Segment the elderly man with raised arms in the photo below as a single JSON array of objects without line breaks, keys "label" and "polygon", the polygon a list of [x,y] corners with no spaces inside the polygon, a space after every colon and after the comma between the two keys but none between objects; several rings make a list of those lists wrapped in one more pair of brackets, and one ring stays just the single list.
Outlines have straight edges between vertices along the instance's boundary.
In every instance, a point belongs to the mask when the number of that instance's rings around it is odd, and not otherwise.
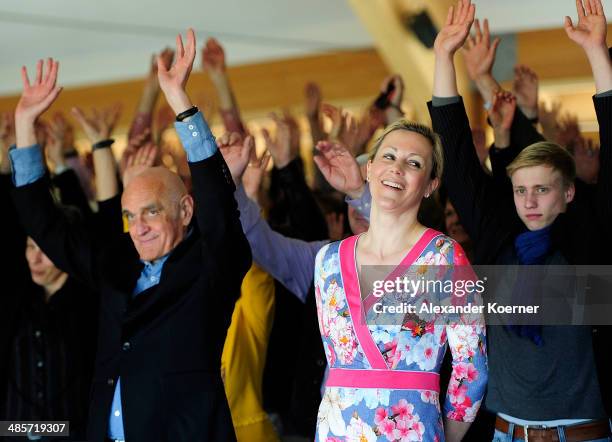
[{"label": "elderly man with raised arms", "polygon": [[[90,230],[83,225],[69,224],[51,198],[43,167],[42,155],[35,136],[34,123],[59,95],[61,88],[56,85],[58,64],[50,58],[45,66],[39,60],[35,80],[30,84],[25,67],[22,72],[24,89],[16,110],[16,146],[10,153],[13,168],[14,198],[25,228],[59,268],[85,283],[98,287],[101,293],[100,329],[89,413],[88,440],[99,442],[107,440],[148,441],[223,441],[236,440],[220,374],[220,357],[235,301],[240,293],[241,282],[251,263],[250,249],[240,226],[239,215],[233,195],[234,185],[218,146],[225,148],[229,155],[248,155],[248,149],[242,149],[240,136],[227,135],[216,142],[202,115],[192,104],[184,89],[195,58],[195,34],[190,28],[185,47],[181,36],[177,37],[176,63],[169,69],[158,61],[159,82],[169,104],[177,115],[176,128],[187,154],[193,182],[193,198],[178,176],[164,168],[151,168],[134,177],[127,185],[121,197],[121,210],[118,198],[100,202],[103,210],[113,205],[124,214],[129,226],[129,235],[110,235]],[[121,219],[118,215],[111,225],[100,229],[121,229]],[[102,142],[95,147],[105,149],[111,144]]]}]

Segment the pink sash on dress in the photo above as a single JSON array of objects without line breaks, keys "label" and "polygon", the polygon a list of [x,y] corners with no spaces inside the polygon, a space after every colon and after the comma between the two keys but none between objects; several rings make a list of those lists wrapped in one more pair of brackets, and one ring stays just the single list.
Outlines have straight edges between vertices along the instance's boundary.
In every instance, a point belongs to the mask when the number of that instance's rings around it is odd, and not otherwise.
[{"label": "pink sash on dress", "polygon": [[[437,373],[413,371],[390,370],[374,341],[366,324],[359,283],[355,255],[358,236],[352,236],[342,241],[339,248],[339,256],[344,290],[354,330],[358,341],[372,369],[350,369],[330,368],[326,386],[331,387],[375,388],[404,389],[418,389],[439,391],[439,377]],[[405,267],[413,263],[433,237],[440,233],[428,228],[395,270],[388,275],[386,279],[398,277]]]}]

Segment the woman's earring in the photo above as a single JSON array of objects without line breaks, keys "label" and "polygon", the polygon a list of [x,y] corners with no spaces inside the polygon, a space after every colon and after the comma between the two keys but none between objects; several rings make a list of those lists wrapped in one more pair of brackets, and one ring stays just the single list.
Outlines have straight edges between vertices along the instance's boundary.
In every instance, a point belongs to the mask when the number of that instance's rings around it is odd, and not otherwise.
[{"label": "woman's earring", "polygon": [[428,198],[429,197],[429,193],[428,192],[425,196],[425,198]]}]

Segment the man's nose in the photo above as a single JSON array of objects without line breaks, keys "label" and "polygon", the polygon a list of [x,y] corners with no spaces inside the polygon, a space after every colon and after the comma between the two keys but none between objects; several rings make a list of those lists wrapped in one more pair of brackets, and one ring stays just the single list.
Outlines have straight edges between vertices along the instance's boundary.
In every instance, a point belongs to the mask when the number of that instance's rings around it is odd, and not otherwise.
[{"label": "man's nose", "polygon": [[537,199],[534,193],[528,192],[526,197],[525,200],[525,208],[531,209],[532,208],[536,208],[537,206]]},{"label": "man's nose", "polygon": [[143,219],[139,217],[133,221],[133,227],[135,231],[135,232],[138,236],[142,236],[146,234],[150,229],[148,225]]}]

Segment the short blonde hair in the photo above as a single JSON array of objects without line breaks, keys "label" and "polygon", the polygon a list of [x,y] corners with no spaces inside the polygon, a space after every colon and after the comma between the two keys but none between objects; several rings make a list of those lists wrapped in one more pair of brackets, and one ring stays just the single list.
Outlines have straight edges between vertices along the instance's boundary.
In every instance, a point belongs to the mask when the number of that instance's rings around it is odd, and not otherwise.
[{"label": "short blonde hair", "polygon": [[444,165],[444,156],[440,138],[430,127],[417,123],[402,119],[386,127],[384,131],[376,141],[372,149],[370,156],[370,160],[373,160],[386,136],[392,132],[399,130],[402,130],[419,134],[426,138],[432,146],[432,170],[430,179],[438,178],[441,179]]},{"label": "short blonde hair", "polygon": [[560,172],[565,188],[573,184],[576,176],[576,169],[574,160],[570,153],[563,147],[555,143],[546,141],[542,141],[533,144],[522,150],[519,154],[506,168],[507,175],[510,177],[519,169],[526,167],[543,166],[548,166]]}]

